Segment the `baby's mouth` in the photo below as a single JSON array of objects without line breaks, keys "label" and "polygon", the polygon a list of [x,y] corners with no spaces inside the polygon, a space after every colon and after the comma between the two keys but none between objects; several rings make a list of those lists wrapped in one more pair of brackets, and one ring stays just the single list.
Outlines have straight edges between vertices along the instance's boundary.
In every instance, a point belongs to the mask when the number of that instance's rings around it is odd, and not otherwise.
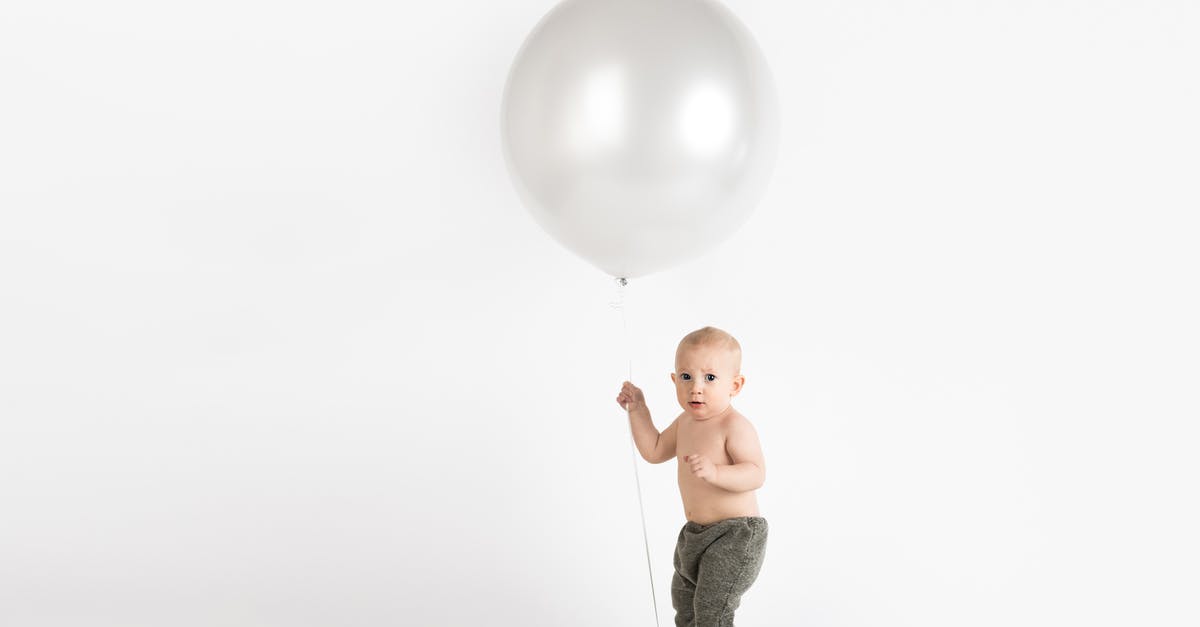
[{"label": "baby's mouth", "polygon": [[703,402],[691,401],[689,404],[693,407],[698,407],[703,405],[704,403]]}]

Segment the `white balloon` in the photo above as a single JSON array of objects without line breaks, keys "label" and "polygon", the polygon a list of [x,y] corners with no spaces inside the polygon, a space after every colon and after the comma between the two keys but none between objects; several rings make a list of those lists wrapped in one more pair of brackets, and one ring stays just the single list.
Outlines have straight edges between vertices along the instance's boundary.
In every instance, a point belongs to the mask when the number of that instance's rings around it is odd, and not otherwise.
[{"label": "white balloon", "polygon": [[538,223],[564,246],[614,277],[632,278],[663,269],[703,254],[742,226],[760,199],[773,169],[777,150],[778,116],[774,83],[764,57],[749,31],[727,8],[711,0],[566,0],[550,11],[526,38],[512,65],[502,99],[501,130],[505,159],[519,195]]}]

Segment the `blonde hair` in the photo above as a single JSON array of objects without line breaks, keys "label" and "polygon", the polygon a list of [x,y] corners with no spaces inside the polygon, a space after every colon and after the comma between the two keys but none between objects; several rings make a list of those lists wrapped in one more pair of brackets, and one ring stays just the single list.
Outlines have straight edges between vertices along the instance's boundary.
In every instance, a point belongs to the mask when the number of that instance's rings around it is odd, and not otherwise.
[{"label": "blonde hair", "polygon": [[730,333],[715,327],[707,326],[691,332],[683,337],[678,346],[676,355],[686,348],[702,346],[708,346],[727,350],[732,354],[734,367],[734,374],[740,374],[741,358],[742,351],[739,343]]}]

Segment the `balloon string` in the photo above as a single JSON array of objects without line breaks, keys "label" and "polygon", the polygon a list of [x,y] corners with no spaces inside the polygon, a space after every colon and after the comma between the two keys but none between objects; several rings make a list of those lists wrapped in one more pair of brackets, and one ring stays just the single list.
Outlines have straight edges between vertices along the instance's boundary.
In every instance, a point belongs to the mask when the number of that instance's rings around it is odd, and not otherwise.
[{"label": "balloon string", "polygon": [[[629,421],[634,472],[647,562],[649,573],[651,594],[654,610],[656,627],[660,626],[656,592],[654,586],[654,577],[649,547],[648,536],[638,470],[636,442],[633,433],[631,403],[627,403],[626,408]],[[628,381],[633,382],[632,355],[627,319],[625,311],[625,289],[628,282],[626,278],[617,278],[618,292],[618,302],[611,305],[621,311],[626,351],[628,359]]]}]

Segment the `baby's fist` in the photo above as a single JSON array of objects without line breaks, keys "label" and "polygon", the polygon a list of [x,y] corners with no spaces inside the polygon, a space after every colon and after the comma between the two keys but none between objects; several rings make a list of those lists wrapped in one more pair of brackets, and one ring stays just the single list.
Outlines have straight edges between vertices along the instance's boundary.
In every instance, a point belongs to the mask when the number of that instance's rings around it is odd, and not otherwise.
[{"label": "baby's fist", "polygon": [[714,463],[705,456],[697,454],[693,454],[685,457],[684,461],[690,465],[691,471],[695,477],[710,483],[716,479],[716,467]]},{"label": "baby's fist", "polygon": [[619,405],[624,409],[630,411],[644,407],[645,403],[643,394],[641,390],[630,382],[625,381],[616,399]]}]

